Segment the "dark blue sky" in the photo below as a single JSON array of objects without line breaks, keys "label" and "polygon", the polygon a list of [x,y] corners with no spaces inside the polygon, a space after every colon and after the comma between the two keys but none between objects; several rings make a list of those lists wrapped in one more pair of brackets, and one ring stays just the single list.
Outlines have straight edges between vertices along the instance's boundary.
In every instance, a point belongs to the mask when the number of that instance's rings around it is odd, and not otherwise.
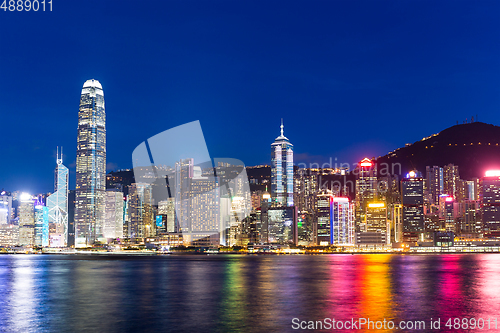
[{"label": "dark blue sky", "polygon": [[64,146],[65,163],[71,170],[71,189],[74,183],[78,107],[81,88],[85,80],[95,78],[102,83],[105,95],[107,119],[107,153],[109,169],[130,168],[132,150],[146,139],[169,128],[200,119],[211,157],[235,157],[250,165],[270,163],[270,145],[279,133],[280,117],[285,119],[285,135],[294,143],[297,162],[327,162],[330,158],[350,163],[365,156],[380,156],[408,142],[413,142],[478,114],[481,121],[500,125],[500,1],[224,1],[81,1],[53,0],[53,12],[0,12],[0,123],[2,138],[0,148],[0,188],[38,192],[52,191],[56,146]]}]

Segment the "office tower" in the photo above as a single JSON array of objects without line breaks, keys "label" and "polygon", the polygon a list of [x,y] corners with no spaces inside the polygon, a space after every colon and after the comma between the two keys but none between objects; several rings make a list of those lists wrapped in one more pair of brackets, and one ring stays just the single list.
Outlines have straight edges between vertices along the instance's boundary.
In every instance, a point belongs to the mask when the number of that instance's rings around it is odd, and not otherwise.
[{"label": "office tower", "polygon": [[155,236],[155,225],[153,207],[152,189],[150,184],[140,183],[134,183],[129,187],[128,206],[128,234],[128,238],[143,238]]},{"label": "office tower", "polygon": [[294,203],[300,213],[306,212],[309,213],[313,213],[315,209],[317,196],[319,189],[318,179],[319,169],[302,168],[298,168],[295,173],[294,176],[295,185],[294,190]]},{"label": "office tower", "polygon": [[418,241],[424,230],[424,211],[423,207],[424,201],[423,197],[424,191],[424,184],[423,178],[419,177],[415,171],[411,171],[401,182],[402,206],[403,237],[403,242],[413,242]]},{"label": "office tower", "polygon": [[486,171],[485,175],[481,180],[481,191],[480,195],[481,209],[483,221],[483,230],[486,235],[500,231],[500,170],[491,170]]},{"label": "office tower", "polygon": [[105,219],[103,231],[104,238],[110,239],[123,238],[123,208],[124,204],[123,199],[123,192],[117,191],[108,190],[105,194]]},{"label": "office tower", "polygon": [[357,173],[356,186],[356,211],[355,215],[356,219],[356,232],[365,231],[365,220],[366,206],[367,202],[375,199],[377,195],[377,169],[375,163],[368,158],[364,158],[358,165],[355,171]]},{"label": "office tower", "polygon": [[361,235],[365,239],[362,241],[366,243],[385,244],[390,244],[390,225],[387,218],[387,208],[385,202],[377,201],[367,202],[366,209],[366,232],[362,232]]},{"label": "office tower", "polygon": [[21,193],[20,198],[19,215],[18,213],[19,221],[19,245],[26,246],[34,246],[34,229],[35,225],[34,214],[34,203],[31,195],[26,193]]},{"label": "office tower", "polygon": [[268,212],[269,208],[271,205],[271,196],[267,191],[263,193],[261,201],[260,219],[259,234],[259,243],[264,244],[268,243],[269,242],[268,238],[269,230]]},{"label": "office tower", "polygon": [[49,241],[51,247],[63,247],[67,246],[68,230],[68,189],[69,171],[67,167],[62,164],[62,148],[60,157],[57,149],[57,159],[56,157],[57,166],[55,172],[55,192],[47,197],[47,206],[49,214],[49,229],[53,232],[49,232]]},{"label": "office tower", "polygon": [[460,197],[460,180],[458,166],[451,164],[447,164],[443,169],[443,193],[452,196],[457,199]]},{"label": "office tower", "polygon": [[293,146],[283,134],[284,126],[282,122],[281,127],[281,133],[271,145],[271,158],[272,162],[271,177],[271,187],[272,205],[275,207],[289,207],[294,206],[294,200],[293,196],[294,190],[294,181],[293,174],[294,176],[293,163]]},{"label": "office tower", "polygon": [[479,198],[479,190],[478,192],[479,186],[479,179],[476,178],[476,179],[468,181],[465,181],[465,200],[478,200]]},{"label": "office tower", "polygon": [[10,224],[0,224],[0,246],[8,247],[11,246],[15,246],[19,244],[19,227],[18,225]]},{"label": "office tower", "polygon": [[189,207],[190,199],[190,187],[191,179],[194,175],[194,158],[187,158],[175,163],[175,209],[179,226],[179,231],[189,233],[190,205]]},{"label": "office tower", "polygon": [[103,91],[100,82],[94,79],[85,81],[81,94],[79,111],[76,168],[75,231],[75,247],[85,247],[90,246],[95,242],[103,239],[103,229],[105,204],[104,199],[106,176],[106,140],[105,117],[105,107]]},{"label": "office tower", "polygon": [[454,208],[455,199],[451,196],[447,196],[445,199],[444,209],[445,225],[445,231],[448,232],[456,232],[455,227],[456,210]]},{"label": "office tower", "polygon": [[[190,182],[189,197],[189,203],[190,211],[188,232],[184,231],[183,238],[193,245],[204,246],[218,246],[220,241],[219,230],[220,213],[219,211],[220,195],[217,180],[213,177],[203,177],[199,166],[194,166],[193,170],[194,172]],[[235,194],[231,199],[231,212],[238,210],[243,198]],[[231,238],[235,239],[237,234],[242,234],[239,228]],[[238,223],[238,228],[241,227],[241,223]]]},{"label": "office tower", "polygon": [[67,235],[68,233],[67,242],[67,247],[74,247],[75,243],[75,230],[74,226],[75,226],[74,222],[75,212],[75,190],[70,190],[68,193],[68,228]]},{"label": "office tower", "polygon": [[427,165],[426,170],[426,174],[427,192],[429,193],[430,201],[431,205],[439,205],[439,197],[443,192],[444,187],[444,183],[443,168],[436,166],[431,167]]},{"label": "office tower", "polygon": [[1,191],[0,194],[0,225],[9,224],[10,224],[12,217],[12,197],[9,192],[8,194],[6,191]]},{"label": "office tower", "polygon": [[479,200],[465,200],[463,203],[463,216],[461,221],[459,225],[459,231],[463,236],[466,235],[470,238],[479,238],[478,235],[482,233],[482,225],[480,209],[480,204]]},{"label": "office tower", "polygon": [[267,212],[268,216],[268,242],[274,244],[283,244],[293,245],[297,244],[298,238],[296,220],[297,222],[297,214],[296,207],[293,206],[289,207],[270,207]]},{"label": "office tower", "polygon": [[402,212],[402,204],[394,204],[393,207],[393,215],[394,235],[394,239],[396,243],[402,242],[403,240],[403,233]]},{"label": "office tower", "polygon": [[176,220],[175,209],[175,202],[174,198],[167,198],[167,200],[161,201],[158,204],[158,215],[162,217],[162,224],[163,232],[170,233],[178,233],[178,224]]},{"label": "office tower", "polygon": [[342,197],[333,197],[331,200],[331,235],[330,242],[331,244],[340,246],[345,245],[354,245],[355,241],[354,210],[354,205],[350,202],[348,198]]},{"label": "office tower", "polygon": [[34,209],[35,219],[35,245],[44,247],[49,246],[49,209],[44,205],[42,201],[38,199],[35,203]]},{"label": "office tower", "polygon": [[333,194],[329,193],[321,193],[317,195],[316,221],[317,219],[316,235],[317,245],[326,246],[331,245],[331,221],[333,217],[332,214]]}]

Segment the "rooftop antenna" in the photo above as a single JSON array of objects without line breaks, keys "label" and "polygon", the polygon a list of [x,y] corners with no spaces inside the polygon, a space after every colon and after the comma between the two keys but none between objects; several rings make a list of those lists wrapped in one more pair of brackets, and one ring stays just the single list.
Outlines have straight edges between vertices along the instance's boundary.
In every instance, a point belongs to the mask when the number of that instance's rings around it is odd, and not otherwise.
[{"label": "rooftop antenna", "polygon": [[281,127],[280,125],[281,131],[281,136],[284,136],[283,130],[284,132],[283,118],[281,118]]},{"label": "rooftop antenna", "polygon": [[57,163],[58,165],[62,164],[62,146],[61,148],[61,152],[59,157],[59,150],[57,145],[57,158],[56,156]]}]

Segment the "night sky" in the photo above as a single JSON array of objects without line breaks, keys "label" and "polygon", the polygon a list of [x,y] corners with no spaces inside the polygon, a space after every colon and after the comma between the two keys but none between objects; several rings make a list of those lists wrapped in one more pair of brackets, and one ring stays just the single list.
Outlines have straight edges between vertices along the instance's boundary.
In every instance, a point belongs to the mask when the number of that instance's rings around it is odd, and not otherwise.
[{"label": "night sky", "polygon": [[379,156],[479,114],[479,121],[500,125],[500,1],[214,1],[125,1],[53,0],[53,12],[0,12],[0,189],[28,191],[32,193],[53,191],[56,146],[64,146],[64,162],[70,169],[70,188],[74,188],[78,110],[82,85],[88,79],[95,78],[103,84],[107,118],[107,151],[108,171],[132,167],[131,154],[135,147],[148,138],[167,129],[196,120],[200,120],[211,157],[233,157],[251,165],[270,163],[270,145],[279,134],[280,119],[284,117],[285,135],[294,143],[296,162],[326,162],[330,159],[351,163],[365,156]]}]

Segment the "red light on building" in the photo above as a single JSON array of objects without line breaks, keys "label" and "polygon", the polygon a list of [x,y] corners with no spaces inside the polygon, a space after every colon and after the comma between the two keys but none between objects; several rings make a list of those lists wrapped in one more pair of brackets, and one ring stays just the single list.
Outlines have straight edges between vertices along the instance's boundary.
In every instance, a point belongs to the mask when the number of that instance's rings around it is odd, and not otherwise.
[{"label": "red light on building", "polygon": [[362,167],[372,167],[373,165],[373,163],[370,159],[366,158],[365,158],[358,164]]},{"label": "red light on building", "polygon": [[489,170],[485,172],[485,177],[500,177],[500,170]]},{"label": "red light on building", "polygon": [[449,196],[445,198],[446,203],[447,202],[451,202],[454,201],[453,197]]}]

